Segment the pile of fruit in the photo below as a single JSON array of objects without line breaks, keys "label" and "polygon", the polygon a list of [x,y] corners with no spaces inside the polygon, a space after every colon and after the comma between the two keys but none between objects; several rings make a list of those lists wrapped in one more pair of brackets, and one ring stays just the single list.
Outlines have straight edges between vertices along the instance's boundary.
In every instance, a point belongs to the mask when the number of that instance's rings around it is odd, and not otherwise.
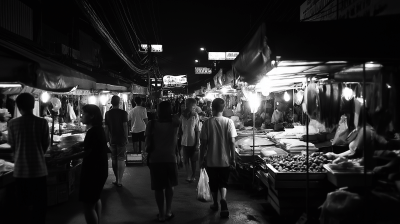
[{"label": "pile of fruit", "polygon": [[[277,170],[280,172],[306,172],[307,166],[306,159],[306,155],[292,155],[290,154],[286,156],[274,156],[266,157],[265,161],[273,166]],[[309,172],[326,172],[322,165],[326,164],[331,163],[331,160],[328,160],[324,154],[320,152],[315,152],[310,154],[308,163],[309,165]]]}]

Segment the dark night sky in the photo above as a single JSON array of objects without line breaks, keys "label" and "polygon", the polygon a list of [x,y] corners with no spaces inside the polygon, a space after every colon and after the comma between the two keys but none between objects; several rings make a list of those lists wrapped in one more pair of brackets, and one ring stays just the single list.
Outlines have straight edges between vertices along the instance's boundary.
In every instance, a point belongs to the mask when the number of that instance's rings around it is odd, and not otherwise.
[{"label": "dark night sky", "polygon": [[[208,63],[206,53],[199,50],[200,47],[204,47],[209,51],[239,51],[245,44],[262,22],[286,21],[299,22],[300,6],[304,0],[248,0],[228,1],[224,0],[214,1],[134,0],[111,0],[107,1],[93,0],[88,0],[107,27],[113,30],[123,49],[129,55],[135,54],[129,45],[128,38],[123,31],[123,25],[118,19],[118,10],[115,5],[120,5],[119,10],[124,9],[129,16],[139,38],[143,41],[147,39],[154,43],[158,42],[163,45],[163,53],[157,55],[162,75],[176,75],[187,74],[191,83],[199,78],[194,75],[195,59],[199,59],[202,63]],[[79,9],[75,0],[41,0],[44,14],[43,19],[44,23],[48,24],[65,33],[70,31],[72,22],[71,15],[81,18],[75,21],[98,42],[102,44],[102,51],[105,67],[118,71],[123,70],[124,65],[120,59],[116,57],[103,41],[89,25],[88,20]],[[31,4],[35,1],[20,0]],[[137,55],[133,60],[138,61]],[[130,36],[134,36],[133,31]]]}]

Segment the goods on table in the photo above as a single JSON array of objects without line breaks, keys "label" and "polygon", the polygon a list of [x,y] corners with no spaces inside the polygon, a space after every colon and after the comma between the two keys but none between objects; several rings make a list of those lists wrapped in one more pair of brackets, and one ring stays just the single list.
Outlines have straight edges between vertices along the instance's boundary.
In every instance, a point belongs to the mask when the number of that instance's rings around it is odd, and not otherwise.
[{"label": "goods on table", "polygon": [[57,150],[51,150],[50,152],[51,158],[49,161],[55,160],[59,160],[66,157],[83,151],[83,149],[80,143],[76,144],[75,144],[70,147],[66,148],[64,148]]},{"label": "goods on table", "polygon": [[[299,140],[297,139],[279,139],[278,142],[279,145],[284,149],[291,152],[292,153],[301,153],[301,151],[303,151],[307,149],[307,143]],[[311,151],[318,151],[318,150],[313,143],[308,143],[308,150]]]},{"label": "goods on table", "polygon": [[[252,136],[250,137],[246,137],[241,139],[237,141],[236,141],[235,145],[239,147],[240,148],[251,148],[253,145],[253,138]],[[276,144],[272,142],[267,139],[258,137],[256,137],[254,138],[255,142],[254,145],[257,146],[267,146],[274,145]]]},{"label": "goods on table", "polygon": [[[306,155],[290,155],[284,156],[268,157],[264,159],[267,163],[271,164],[274,168],[280,172],[306,172],[307,167],[306,160]],[[309,155],[309,172],[327,172],[322,166],[330,162],[323,154],[324,153],[316,152]]]}]

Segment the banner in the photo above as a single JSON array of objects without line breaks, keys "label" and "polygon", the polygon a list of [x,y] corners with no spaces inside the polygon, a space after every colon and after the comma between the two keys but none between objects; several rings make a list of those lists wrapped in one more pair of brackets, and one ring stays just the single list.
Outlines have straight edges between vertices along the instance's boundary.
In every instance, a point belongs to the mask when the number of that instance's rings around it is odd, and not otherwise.
[{"label": "banner", "polygon": [[239,52],[226,52],[226,60],[234,60],[239,54]]},{"label": "banner", "polygon": [[195,74],[212,74],[212,69],[207,67],[195,67]]},{"label": "banner", "polygon": [[132,94],[144,95],[148,95],[148,91],[147,87],[140,86],[135,84],[132,84],[131,90]]},{"label": "banner", "polygon": [[225,52],[208,52],[208,60],[225,60],[226,55]]},{"label": "banner", "polygon": [[163,88],[181,88],[186,86],[187,84],[187,76],[185,75],[175,76],[167,75],[163,77]]}]

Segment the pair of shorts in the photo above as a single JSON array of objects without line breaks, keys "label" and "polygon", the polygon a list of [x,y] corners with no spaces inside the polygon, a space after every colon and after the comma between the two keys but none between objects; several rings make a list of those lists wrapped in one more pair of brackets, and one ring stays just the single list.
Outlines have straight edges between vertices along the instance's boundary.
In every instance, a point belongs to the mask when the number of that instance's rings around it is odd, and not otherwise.
[{"label": "pair of shorts", "polygon": [[182,146],[182,154],[183,158],[186,163],[189,161],[198,161],[199,154],[199,150],[194,146]]},{"label": "pair of shorts", "polygon": [[177,186],[178,184],[178,173],[177,164],[175,163],[151,163],[149,164],[151,179],[151,189],[154,190],[162,190],[171,187]]},{"label": "pair of shorts", "polygon": [[207,167],[207,169],[206,169],[209,179],[210,192],[217,192],[219,189],[224,188],[228,188],[228,182],[230,174],[230,167]]},{"label": "pair of shorts", "polygon": [[145,132],[143,131],[144,132],[132,133],[132,142],[144,142],[145,140]]},{"label": "pair of shorts", "polygon": [[126,144],[120,144],[122,145],[116,144],[111,144],[110,147],[111,152],[111,156],[112,160],[124,161],[126,157],[126,150],[127,152]]}]

